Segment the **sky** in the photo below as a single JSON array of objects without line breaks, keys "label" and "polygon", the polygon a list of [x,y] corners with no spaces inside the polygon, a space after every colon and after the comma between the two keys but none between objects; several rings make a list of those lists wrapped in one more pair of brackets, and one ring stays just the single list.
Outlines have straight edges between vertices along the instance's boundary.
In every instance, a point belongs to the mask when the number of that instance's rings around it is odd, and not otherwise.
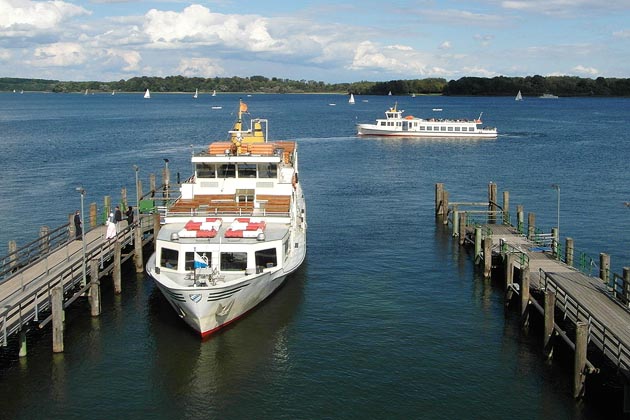
[{"label": "sky", "polygon": [[238,77],[260,76],[337,83],[438,77],[453,80],[468,76],[478,77],[552,75],[567,75],[592,78],[603,77],[630,78],[630,0],[395,0],[383,1],[361,0],[225,0],[190,2],[186,1],[64,0],[0,0],[0,77],[40,78],[67,81],[115,81],[139,76]]}]

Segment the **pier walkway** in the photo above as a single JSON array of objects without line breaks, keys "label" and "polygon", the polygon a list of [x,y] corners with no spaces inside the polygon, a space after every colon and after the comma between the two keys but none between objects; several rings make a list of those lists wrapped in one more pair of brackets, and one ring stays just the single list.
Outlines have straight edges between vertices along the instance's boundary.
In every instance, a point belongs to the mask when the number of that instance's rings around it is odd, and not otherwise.
[{"label": "pier walkway", "polygon": [[[99,278],[111,274],[114,279],[114,290],[120,294],[120,265],[130,258],[135,257],[136,271],[143,271],[142,248],[153,240],[153,230],[157,221],[159,227],[159,218],[151,214],[141,215],[139,222],[128,226],[126,221],[120,222],[117,237],[109,240],[105,239],[106,226],[98,226],[84,233],[83,240],[73,239],[71,231],[67,226],[64,233],[64,240],[51,247],[41,245],[36,253],[29,249],[28,263],[22,266],[16,265],[14,261],[4,261],[2,267],[3,277],[0,281],[0,345],[6,346],[11,335],[17,332],[25,333],[29,326],[36,325],[41,329],[52,319],[53,305],[53,290],[61,285],[63,308],[67,307],[81,296],[90,295],[91,299],[97,298]],[[92,310],[93,315],[100,313],[100,302],[98,298],[95,303],[98,307]]]},{"label": "pier walkway", "polygon": [[[615,367],[625,389],[624,407],[630,412],[630,268],[624,266],[622,276],[610,271],[610,257],[605,253],[600,254],[599,264],[583,256],[579,262],[580,267],[574,266],[574,254],[573,240],[568,237],[562,254],[557,227],[550,233],[542,233],[535,228],[535,214],[528,214],[528,225],[525,230],[523,207],[517,206],[515,226],[510,223],[509,193],[504,191],[502,206],[497,203],[496,183],[488,187],[488,202],[449,202],[449,196],[442,184],[436,184],[436,197],[435,208],[437,220],[452,227],[452,235],[461,245],[474,247],[475,263],[483,267],[484,278],[496,275],[505,280],[507,306],[514,295],[520,296],[520,308],[523,325],[528,325],[530,310],[535,310],[543,317],[544,353],[551,358],[555,338],[561,338],[575,353],[573,391],[576,399],[584,395],[586,375],[600,370],[587,359],[588,351],[598,351]],[[599,278],[590,274],[594,268],[599,268]]]}]

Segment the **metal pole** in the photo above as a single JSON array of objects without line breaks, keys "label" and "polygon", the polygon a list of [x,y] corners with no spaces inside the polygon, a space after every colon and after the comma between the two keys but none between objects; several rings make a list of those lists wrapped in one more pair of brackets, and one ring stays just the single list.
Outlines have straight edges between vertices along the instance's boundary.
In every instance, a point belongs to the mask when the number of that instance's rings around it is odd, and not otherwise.
[{"label": "metal pole", "polygon": [[86,267],[86,241],[87,239],[85,226],[84,221],[84,196],[86,192],[84,188],[78,187],[75,189],[80,193],[81,197],[81,216],[82,238],[82,286],[85,286],[87,284]]}]

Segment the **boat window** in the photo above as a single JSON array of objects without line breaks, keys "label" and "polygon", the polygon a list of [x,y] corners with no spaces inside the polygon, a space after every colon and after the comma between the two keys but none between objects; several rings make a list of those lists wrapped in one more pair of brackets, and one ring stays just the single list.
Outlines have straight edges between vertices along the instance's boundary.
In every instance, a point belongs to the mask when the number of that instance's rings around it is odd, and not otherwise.
[{"label": "boat window", "polygon": [[274,248],[258,251],[255,252],[255,262],[257,267],[261,266],[267,268],[277,266],[277,262],[276,249]]},{"label": "boat window", "polygon": [[177,250],[166,248],[161,248],[160,253],[160,267],[167,268],[177,270],[178,266],[178,256],[179,252]]},{"label": "boat window", "polygon": [[449,126],[448,129],[448,131],[453,131],[453,127]]},{"label": "boat window", "polygon": [[433,127],[432,126],[428,126],[426,127],[427,131],[432,131],[433,129]]},{"label": "boat window", "polygon": [[441,129],[441,131],[446,131],[446,127],[444,126],[442,126]]},{"label": "boat window", "polygon": [[434,131],[439,131],[439,127],[438,126],[434,126]]},{"label": "boat window", "polygon": [[221,271],[233,271],[246,270],[247,266],[247,253],[243,252],[222,252],[221,255]]},{"label": "boat window", "polygon": [[425,131],[426,127],[425,126],[421,126],[418,128],[422,131]]},{"label": "boat window", "polygon": [[226,163],[228,164],[223,164],[219,165],[218,169],[218,173],[219,177],[224,178],[235,178],[236,176],[236,169],[235,164],[231,163]]},{"label": "boat window", "polygon": [[468,128],[466,127],[462,127],[462,131],[467,131]]},{"label": "boat window", "polygon": [[197,163],[196,166],[196,173],[198,178],[215,178],[216,174],[215,170],[216,170],[215,164],[203,163]]},{"label": "boat window", "polygon": [[455,127],[455,131],[460,131],[460,127]]},{"label": "boat window", "polygon": [[253,202],[254,200],[255,190],[253,189],[236,189],[235,198],[236,196],[236,202]]},{"label": "boat window", "polygon": [[[185,270],[190,271],[194,269],[194,263],[195,259],[194,256],[195,252],[185,252]],[[212,266],[212,252],[196,252],[203,260],[207,260],[208,267]]]},{"label": "boat window", "polygon": [[277,164],[276,164],[260,163],[262,164],[258,164],[258,177],[261,178],[276,178],[277,176]]},{"label": "boat window", "polygon": [[256,178],[256,164],[252,163],[242,163],[238,165],[238,178]]}]

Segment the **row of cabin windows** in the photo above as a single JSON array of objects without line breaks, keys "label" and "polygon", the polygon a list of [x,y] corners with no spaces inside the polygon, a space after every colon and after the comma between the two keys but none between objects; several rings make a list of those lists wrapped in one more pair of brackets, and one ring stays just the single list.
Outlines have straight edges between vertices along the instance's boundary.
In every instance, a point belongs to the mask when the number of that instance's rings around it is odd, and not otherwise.
[{"label": "row of cabin windows", "polygon": [[[244,271],[247,267],[247,252],[221,252],[220,257],[220,271]],[[161,248],[160,259],[160,267],[178,270],[179,264],[179,251],[174,249],[165,248]],[[276,248],[269,249],[261,250],[255,252],[255,266],[272,267],[277,266]],[[194,268],[194,252],[185,252],[184,269],[191,272]],[[212,260],[212,253],[199,252],[198,255],[202,256],[206,260],[209,267],[213,267]]]},{"label": "row of cabin windows", "polygon": [[[416,122],[409,123],[409,127],[419,127],[419,131],[447,131],[451,132],[453,131],[458,132],[460,131],[464,132],[468,131],[472,132],[475,131],[475,127],[443,126],[428,126],[420,125]],[[381,121],[381,126],[395,126],[400,127],[402,126],[402,122]]]},{"label": "row of cabin windows", "polygon": [[273,163],[241,163],[237,164],[233,163],[197,163],[195,169],[198,178],[277,178],[277,164]]}]

